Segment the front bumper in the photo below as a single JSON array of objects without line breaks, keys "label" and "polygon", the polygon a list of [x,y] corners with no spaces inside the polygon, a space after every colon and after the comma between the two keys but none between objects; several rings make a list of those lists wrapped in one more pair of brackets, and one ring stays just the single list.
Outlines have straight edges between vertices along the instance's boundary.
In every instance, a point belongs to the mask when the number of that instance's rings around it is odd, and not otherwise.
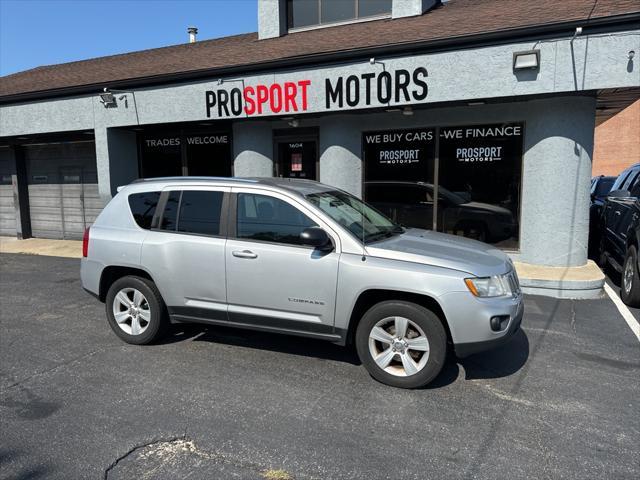
[{"label": "front bumper", "polygon": [[473,354],[492,349],[508,343],[520,328],[524,312],[524,303],[521,297],[520,297],[515,314],[511,316],[509,323],[505,331],[498,337],[476,342],[460,343],[454,344],[455,353],[458,358],[463,358]]}]

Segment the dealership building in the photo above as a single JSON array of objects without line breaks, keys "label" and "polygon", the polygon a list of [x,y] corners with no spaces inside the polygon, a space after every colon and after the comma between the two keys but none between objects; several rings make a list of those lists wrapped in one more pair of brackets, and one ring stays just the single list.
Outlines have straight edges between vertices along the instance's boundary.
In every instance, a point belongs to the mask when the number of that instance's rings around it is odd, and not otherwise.
[{"label": "dealership building", "polygon": [[[525,2],[514,0],[258,0],[258,32],[202,41],[190,28],[190,43],[33,69],[0,78],[0,234],[28,238],[78,238],[120,186],[138,178],[182,175],[259,177],[276,176],[318,180],[364,198],[401,224],[481,239],[505,250],[517,261],[536,266],[581,267],[587,263],[589,193],[595,127],[640,98],[640,3],[636,0],[574,0]],[[588,282],[570,288],[594,290]]]}]

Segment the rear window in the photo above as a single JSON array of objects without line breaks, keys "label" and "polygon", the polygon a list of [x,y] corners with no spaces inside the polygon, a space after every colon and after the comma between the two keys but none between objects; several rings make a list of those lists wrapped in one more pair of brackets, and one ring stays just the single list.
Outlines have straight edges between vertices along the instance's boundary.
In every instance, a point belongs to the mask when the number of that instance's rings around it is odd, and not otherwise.
[{"label": "rear window", "polygon": [[133,216],[138,226],[144,229],[150,229],[152,221],[160,196],[160,192],[143,192],[129,195],[128,202]]}]

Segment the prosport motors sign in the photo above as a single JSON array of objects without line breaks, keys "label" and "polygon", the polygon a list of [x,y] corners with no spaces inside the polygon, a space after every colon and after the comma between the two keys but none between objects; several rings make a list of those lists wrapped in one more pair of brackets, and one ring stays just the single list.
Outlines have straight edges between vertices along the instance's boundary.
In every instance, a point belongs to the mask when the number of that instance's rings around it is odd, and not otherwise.
[{"label": "prosport motors sign", "polygon": [[426,67],[417,67],[412,70],[400,69],[389,71],[367,72],[343,76],[320,78],[309,78],[297,80],[249,84],[243,80],[240,86],[225,87],[205,91],[206,118],[225,118],[276,115],[339,110],[417,103],[425,101],[428,95],[427,77],[428,73]]}]

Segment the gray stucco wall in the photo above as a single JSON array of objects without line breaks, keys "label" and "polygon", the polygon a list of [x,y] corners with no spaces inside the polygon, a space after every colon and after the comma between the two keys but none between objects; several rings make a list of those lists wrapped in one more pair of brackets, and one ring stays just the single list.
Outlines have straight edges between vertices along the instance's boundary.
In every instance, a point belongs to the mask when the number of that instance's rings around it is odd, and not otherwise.
[{"label": "gray stucco wall", "polygon": [[240,122],[233,125],[234,175],[240,177],[252,176],[263,177],[269,177],[273,176],[274,168],[273,159],[273,150],[272,127],[271,122]]}]

